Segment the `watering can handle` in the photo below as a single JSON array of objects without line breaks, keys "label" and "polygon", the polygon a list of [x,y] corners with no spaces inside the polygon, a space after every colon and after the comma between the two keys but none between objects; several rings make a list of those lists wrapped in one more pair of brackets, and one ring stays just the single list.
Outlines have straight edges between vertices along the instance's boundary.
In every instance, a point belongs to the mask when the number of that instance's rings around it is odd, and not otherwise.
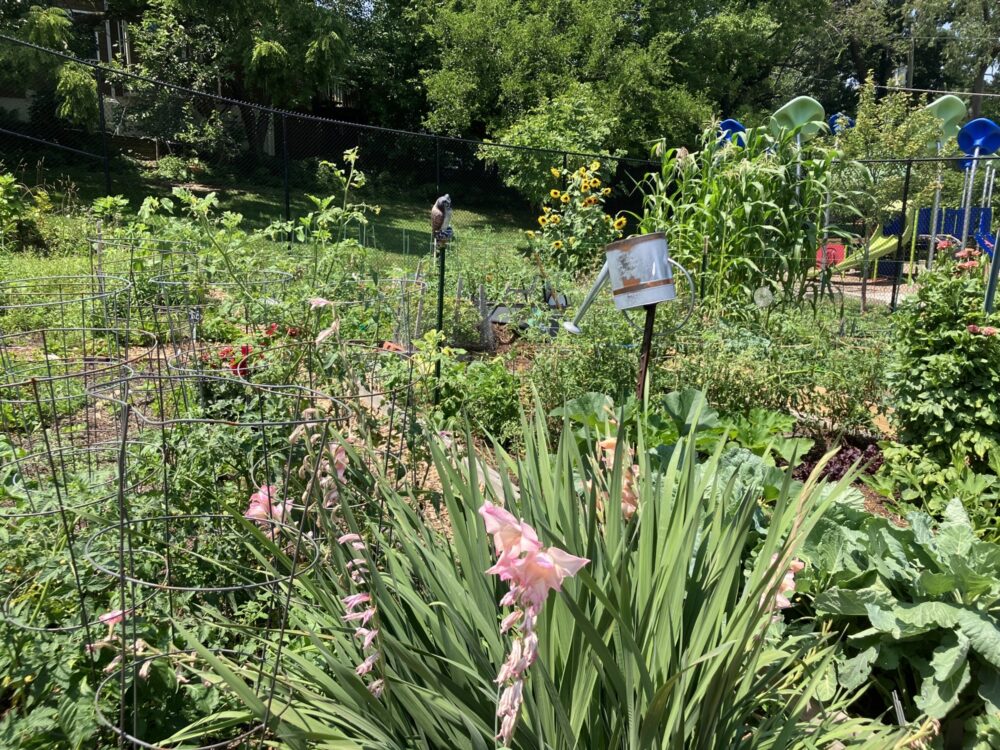
[{"label": "watering can handle", "polygon": [[[687,281],[691,291],[687,310],[681,322],[669,330],[660,333],[659,335],[674,333],[684,327],[688,322],[693,314],[697,292],[693,279],[688,270],[672,258],[668,258],[669,262],[683,274]],[[637,330],[641,330],[641,326],[637,325],[629,315],[627,310],[621,311],[629,324]]]}]

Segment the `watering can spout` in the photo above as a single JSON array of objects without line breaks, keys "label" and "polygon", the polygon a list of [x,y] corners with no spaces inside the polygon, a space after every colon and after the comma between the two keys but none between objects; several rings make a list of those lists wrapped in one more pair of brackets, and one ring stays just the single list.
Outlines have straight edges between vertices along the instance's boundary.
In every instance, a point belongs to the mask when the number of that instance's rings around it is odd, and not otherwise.
[{"label": "watering can spout", "polygon": [[607,260],[602,267],[592,287],[589,291],[586,297],[580,306],[572,322],[565,321],[563,324],[564,329],[573,334],[579,334],[582,332],[578,325],[596,298],[602,286],[608,281],[609,275],[609,266]]}]

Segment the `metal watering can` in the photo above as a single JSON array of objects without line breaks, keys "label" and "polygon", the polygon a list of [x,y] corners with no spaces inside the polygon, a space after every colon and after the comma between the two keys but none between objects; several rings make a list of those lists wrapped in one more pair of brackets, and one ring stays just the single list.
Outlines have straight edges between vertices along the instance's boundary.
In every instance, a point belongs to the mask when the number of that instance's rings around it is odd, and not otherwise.
[{"label": "metal watering can", "polygon": [[571,333],[580,334],[579,324],[605,283],[610,281],[615,308],[623,311],[638,308],[644,308],[675,299],[676,292],[666,236],[663,231],[619,240],[605,246],[606,260],[592,287],[577,312],[573,322],[563,322],[564,328]]}]

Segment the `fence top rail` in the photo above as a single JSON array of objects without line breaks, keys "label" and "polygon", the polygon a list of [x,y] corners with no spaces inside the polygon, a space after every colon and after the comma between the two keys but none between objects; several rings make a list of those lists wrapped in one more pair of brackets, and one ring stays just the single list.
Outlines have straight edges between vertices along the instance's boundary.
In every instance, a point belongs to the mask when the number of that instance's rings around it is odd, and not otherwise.
[{"label": "fence top rail", "polygon": [[269,114],[354,128],[361,130],[465,144],[481,147],[523,151],[610,161],[638,165],[652,165],[658,162],[631,157],[568,151],[556,149],[490,142],[463,137],[397,129],[381,126],[353,122],[288,110],[236,99],[198,90],[105,65],[97,61],[78,57],[69,53],[49,48],[0,32],[0,40],[64,59],[93,69],[103,75],[118,76],[169,89],[192,96],[198,96],[232,106],[251,108]]}]

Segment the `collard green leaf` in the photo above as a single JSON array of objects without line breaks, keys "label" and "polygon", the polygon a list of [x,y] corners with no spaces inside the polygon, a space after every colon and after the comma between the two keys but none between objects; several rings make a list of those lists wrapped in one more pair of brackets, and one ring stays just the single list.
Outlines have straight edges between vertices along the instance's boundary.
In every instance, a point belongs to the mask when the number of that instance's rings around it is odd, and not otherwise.
[{"label": "collard green leaf", "polygon": [[841,661],[838,665],[838,679],[840,684],[844,689],[852,691],[861,687],[868,679],[872,670],[872,666],[879,654],[879,648],[871,646],[849,659]]}]

